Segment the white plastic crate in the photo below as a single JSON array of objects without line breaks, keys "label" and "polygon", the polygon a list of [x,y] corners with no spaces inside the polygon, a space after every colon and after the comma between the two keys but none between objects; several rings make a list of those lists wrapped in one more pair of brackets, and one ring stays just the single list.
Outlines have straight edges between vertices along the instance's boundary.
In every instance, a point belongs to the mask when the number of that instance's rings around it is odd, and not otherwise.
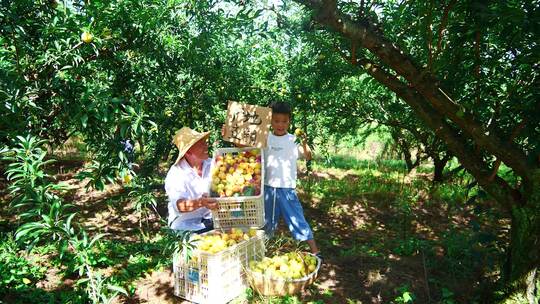
[{"label": "white plastic crate", "polygon": [[219,208],[213,212],[214,222],[215,228],[230,227],[242,228],[247,227],[254,227],[259,228],[264,225],[264,200],[261,198],[258,199],[234,201],[233,202],[225,201],[218,201]]},{"label": "white plastic crate", "polygon": [[[260,192],[258,195],[248,196],[224,197],[218,197],[210,195],[218,201],[218,209],[213,211],[214,228],[229,228],[233,227],[242,228],[254,227],[261,228],[265,225],[264,210],[264,178],[265,174],[264,163],[264,150],[259,148],[245,147],[247,148],[219,148],[214,151],[213,160],[211,167],[211,172],[213,172],[217,156],[222,156],[228,153],[240,153],[246,151],[259,150],[261,157],[261,169]],[[211,188],[208,192],[212,194]]]},{"label": "white plastic crate", "polygon": [[[214,254],[197,250],[194,251],[190,260],[187,262],[185,256],[176,257],[173,263],[174,267],[174,294],[187,300],[198,303],[209,303],[216,304],[227,303],[241,294],[249,285],[247,279],[245,270],[249,267],[249,262],[253,260],[260,260],[265,256],[264,233],[262,230],[257,230],[256,235],[224,250]],[[207,234],[216,233],[215,231]]]}]

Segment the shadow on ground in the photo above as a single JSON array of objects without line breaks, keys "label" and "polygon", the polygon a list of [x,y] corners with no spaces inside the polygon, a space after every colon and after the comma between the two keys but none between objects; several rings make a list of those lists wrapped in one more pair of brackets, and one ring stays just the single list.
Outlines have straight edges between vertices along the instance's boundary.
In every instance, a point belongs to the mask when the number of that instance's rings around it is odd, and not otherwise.
[{"label": "shadow on ground", "polygon": [[[485,280],[482,261],[494,258],[479,248],[480,262],[472,265],[467,255],[457,255],[454,249],[448,246],[449,239],[459,247],[461,239],[454,240],[449,237],[449,231],[467,236],[471,223],[477,223],[483,230],[505,236],[500,223],[486,221],[477,217],[465,207],[450,209],[451,204],[431,199],[425,176],[415,180],[424,180],[423,184],[412,184],[416,178],[390,178],[384,175],[367,177],[350,170],[328,170],[300,176],[299,198],[303,203],[306,217],[312,224],[316,239],[325,257],[325,263],[319,274],[317,283],[306,290],[300,297],[302,302],[317,301],[325,303],[390,303],[407,291],[414,295],[416,303],[434,303],[443,299],[442,288],[453,291],[452,299],[459,303],[467,303],[477,299],[479,283]],[[161,221],[166,204],[163,190],[156,190],[161,215],[149,209],[146,217],[136,213],[128,192],[120,186],[110,186],[101,192],[84,189],[84,182],[74,179],[73,167],[69,167],[70,172],[61,172],[57,178],[66,182],[73,188],[65,198],[75,204],[79,222],[92,233],[107,233],[106,241],[119,244],[130,250],[145,250],[141,235],[156,235],[163,225]],[[135,290],[132,297],[120,299],[124,303],[182,303],[181,299],[174,297],[171,268],[167,260],[165,268],[155,269],[158,264],[157,258],[166,259],[151,249],[148,264],[143,263],[130,273]],[[0,211],[0,230],[13,230],[12,216]],[[119,263],[109,271],[117,274],[130,267],[125,263]],[[457,272],[448,271],[452,261],[463,265],[457,265]],[[280,234],[286,237],[290,234],[280,225]],[[411,188],[416,192],[411,194]]]}]

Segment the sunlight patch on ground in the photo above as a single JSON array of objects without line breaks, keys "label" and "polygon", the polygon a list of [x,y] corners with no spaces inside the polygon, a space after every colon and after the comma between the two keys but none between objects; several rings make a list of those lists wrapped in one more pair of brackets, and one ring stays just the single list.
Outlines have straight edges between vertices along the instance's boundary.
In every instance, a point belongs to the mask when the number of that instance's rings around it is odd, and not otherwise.
[{"label": "sunlight patch on ground", "polygon": [[80,182],[79,189],[75,192],[74,203],[79,204],[87,203],[91,201],[98,201],[103,200],[109,197],[121,192],[123,188],[121,185],[116,184],[110,185],[106,185],[104,191],[90,191],[83,186],[88,180],[84,180]]},{"label": "sunlight patch on ground", "polygon": [[366,212],[365,208],[359,203],[353,203],[351,204],[339,204],[334,206],[329,209],[328,214],[332,216],[339,217],[348,217],[352,219],[355,229],[361,230],[365,229],[367,224],[370,219]]},{"label": "sunlight patch on ground", "polygon": [[[320,291],[321,290],[325,290],[332,289],[336,286],[336,282],[333,280],[318,280],[316,284]],[[334,269],[331,269],[325,273],[326,276],[330,278],[334,278],[336,277],[336,273]]]},{"label": "sunlight patch on ground", "polygon": [[401,259],[401,257],[397,255],[392,254],[388,254],[387,258],[390,260],[396,261],[400,261]]},{"label": "sunlight patch on ground", "polygon": [[383,275],[381,273],[379,269],[375,269],[373,270],[369,270],[366,277],[366,286],[371,287],[369,286],[373,286],[376,283],[385,283],[386,281],[386,277]]},{"label": "sunlight patch on ground", "polygon": [[416,233],[427,235],[429,239],[436,240],[438,240],[438,237],[433,228],[425,225],[415,220],[412,220],[411,224],[412,224]]}]

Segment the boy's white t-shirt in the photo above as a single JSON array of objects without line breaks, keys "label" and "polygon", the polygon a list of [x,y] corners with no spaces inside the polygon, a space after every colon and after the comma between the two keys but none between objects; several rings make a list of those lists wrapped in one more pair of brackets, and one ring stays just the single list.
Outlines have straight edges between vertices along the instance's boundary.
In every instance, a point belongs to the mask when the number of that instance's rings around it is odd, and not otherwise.
[{"label": "boy's white t-shirt", "polygon": [[299,156],[303,156],[301,148],[295,141],[297,137],[288,133],[282,136],[277,136],[271,133],[269,133],[267,141],[267,146],[264,150],[265,164],[265,185],[278,188],[296,188],[297,168],[297,161]]}]

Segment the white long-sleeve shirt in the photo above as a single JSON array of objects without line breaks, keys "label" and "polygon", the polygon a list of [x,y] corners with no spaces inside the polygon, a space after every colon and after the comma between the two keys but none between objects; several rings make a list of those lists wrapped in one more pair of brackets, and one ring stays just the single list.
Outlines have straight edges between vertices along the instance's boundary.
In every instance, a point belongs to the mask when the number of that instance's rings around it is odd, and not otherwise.
[{"label": "white long-sleeve shirt", "polygon": [[204,194],[208,193],[209,186],[211,181],[210,169],[211,163],[211,159],[205,160],[202,165],[202,176],[199,176],[195,169],[194,170],[184,158],[181,161],[171,167],[168,172],[165,181],[165,188],[168,198],[168,223],[171,228],[177,230],[199,230],[206,227],[202,224],[202,218],[212,218],[211,212],[208,208],[204,207],[199,208],[190,212],[182,212],[178,210],[177,201],[181,199],[187,200],[200,198]]}]

